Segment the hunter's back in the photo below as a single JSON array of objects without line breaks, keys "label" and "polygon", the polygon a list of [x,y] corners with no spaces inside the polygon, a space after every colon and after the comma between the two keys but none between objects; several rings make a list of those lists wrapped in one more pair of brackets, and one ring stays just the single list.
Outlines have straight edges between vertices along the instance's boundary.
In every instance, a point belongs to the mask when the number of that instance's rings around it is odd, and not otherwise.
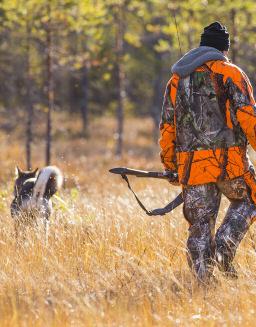
[{"label": "hunter's back", "polygon": [[224,75],[210,70],[208,66],[204,65],[186,77],[179,79],[175,107],[176,131],[176,152],[189,152],[205,149],[210,149],[214,150],[220,148],[227,148],[235,146],[246,146],[246,138],[241,128],[237,123],[235,116],[230,114],[234,110],[230,110],[233,102],[228,98],[228,86],[223,82]]},{"label": "hunter's back", "polygon": [[254,147],[255,132],[248,119],[248,114],[255,120],[255,104],[250,83],[246,75],[236,66],[227,61],[219,60],[212,60],[204,63],[185,76],[174,73],[167,86],[163,106],[160,128],[162,136],[160,142],[162,149],[161,155],[162,161],[167,169],[178,171],[179,182],[184,185],[193,185],[220,181],[241,176],[248,171],[250,164],[247,155],[247,145],[248,139]]}]

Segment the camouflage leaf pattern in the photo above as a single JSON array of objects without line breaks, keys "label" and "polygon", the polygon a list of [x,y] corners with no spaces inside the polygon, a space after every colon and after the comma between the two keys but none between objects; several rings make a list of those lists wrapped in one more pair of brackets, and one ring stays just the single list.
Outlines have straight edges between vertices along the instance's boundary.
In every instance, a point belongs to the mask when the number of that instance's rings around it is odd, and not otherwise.
[{"label": "camouflage leaf pattern", "polygon": [[170,93],[171,83],[168,83],[166,87],[162,108],[161,125],[165,124],[166,123],[170,124],[174,124],[174,110],[173,106],[171,102]]},{"label": "camouflage leaf pattern", "polygon": [[[187,243],[188,257],[188,262],[196,277],[201,281],[207,281],[212,275],[215,264],[221,270],[227,274],[235,275],[235,271],[232,264],[237,248],[256,216],[256,205],[251,201],[250,192],[243,178],[243,176],[230,181],[224,181],[217,183],[211,183],[200,185],[188,186],[184,186],[183,190],[184,204],[184,215],[190,225],[189,230],[189,235]],[[230,199],[231,204],[221,225],[215,235],[215,225],[220,203],[221,195],[223,194]]]},{"label": "camouflage leaf pattern", "polygon": [[[226,148],[236,146],[246,146],[247,140],[241,128],[237,123],[235,119],[235,114],[233,110],[233,106],[231,106],[233,128],[227,127],[226,110],[226,104],[228,97],[228,91],[227,86],[223,84],[223,76],[216,74],[212,74],[208,71],[196,71],[184,79],[180,79],[177,94],[175,111],[176,117],[176,152],[188,152],[206,149]],[[236,99],[235,98],[236,108],[240,105],[244,105],[246,98],[237,87],[234,91]],[[229,89],[235,86],[230,82]]]},{"label": "camouflage leaf pattern", "polygon": [[161,152],[161,159],[166,169],[176,169],[179,176],[179,183],[183,185],[195,185],[236,178],[245,174],[251,165],[247,153],[248,140],[256,151],[256,109],[250,82],[243,71],[231,63],[219,61],[209,61],[185,78],[181,78],[175,74],[171,77],[166,90],[160,127],[161,136],[160,140]]}]

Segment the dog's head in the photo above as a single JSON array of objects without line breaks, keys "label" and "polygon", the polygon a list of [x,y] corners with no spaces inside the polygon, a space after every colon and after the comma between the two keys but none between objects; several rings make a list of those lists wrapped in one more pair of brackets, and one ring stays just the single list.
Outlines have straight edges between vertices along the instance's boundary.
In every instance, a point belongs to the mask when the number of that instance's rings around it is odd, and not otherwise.
[{"label": "dog's head", "polygon": [[14,195],[15,197],[19,195],[21,191],[23,185],[28,179],[32,179],[37,177],[38,172],[38,168],[34,169],[36,170],[24,171],[22,170],[18,167],[16,167],[16,177],[14,189]]}]

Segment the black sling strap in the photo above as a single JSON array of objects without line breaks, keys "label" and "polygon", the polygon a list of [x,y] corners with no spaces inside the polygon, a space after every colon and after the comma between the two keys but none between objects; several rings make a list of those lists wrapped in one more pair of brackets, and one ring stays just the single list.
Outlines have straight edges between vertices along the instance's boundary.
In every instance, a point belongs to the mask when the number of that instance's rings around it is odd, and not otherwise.
[{"label": "black sling strap", "polygon": [[158,208],[151,211],[148,211],[140,200],[136,194],[133,190],[129,182],[127,175],[121,175],[122,177],[126,182],[128,186],[128,187],[133,194],[136,200],[139,205],[148,216],[155,216],[160,215],[162,216],[170,212],[183,203],[183,197],[181,192],[173,201],[172,201],[164,207],[162,208]]}]

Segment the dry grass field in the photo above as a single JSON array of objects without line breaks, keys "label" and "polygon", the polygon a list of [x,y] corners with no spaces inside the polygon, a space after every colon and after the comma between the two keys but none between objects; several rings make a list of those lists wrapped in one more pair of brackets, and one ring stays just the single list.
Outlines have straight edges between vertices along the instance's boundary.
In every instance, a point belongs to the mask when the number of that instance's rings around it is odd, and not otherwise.
[{"label": "dry grass field", "polygon": [[[54,199],[55,209],[51,222],[49,245],[44,246],[43,235],[34,230],[27,230],[26,241],[17,247],[14,236],[13,223],[9,214],[15,165],[19,164],[24,167],[24,147],[21,127],[18,123],[15,131],[8,134],[1,132],[0,221],[0,326],[89,326],[254,326],[256,310],[256,249],[254,227],[243,241],[237,255],[235,263],[239,273],[239,280],[227,280],[216,270],[217,283],[206,289],[199,288],[193,279],[187,266],[185,245],[187,234],[187,224],[183,218],[181,207],[165,217],[147,217],[138,206],[121,178],[108,174],[108,168],[124,165],[136,168],[153,169],[162,169],[158,157],[158,148],[150,143],[152,125],[149,120],[128,120],[125,129],[126,142],[124,159],[118,160],[113,157],[114,137],[113,139],[114,122],[107,118],[91,123],[91,137],[86,140],[79,137],[79,124],[76,120],[65,124],[57,114],[54,123],[54,137],[53,162],[63,170],[66,180],[65,187],[59,195],[62,200]],[[148,208],[153,208],[164,205],[179,192],[179,188],[172,187],[166,181],[134,179],[130,181]],[[33,163],[42,167],[44,145],[42,141],[43,129],[37,128],[37,134],[33,147]],[[229,202],[223,199],[219,219],[220,223]]]}]

